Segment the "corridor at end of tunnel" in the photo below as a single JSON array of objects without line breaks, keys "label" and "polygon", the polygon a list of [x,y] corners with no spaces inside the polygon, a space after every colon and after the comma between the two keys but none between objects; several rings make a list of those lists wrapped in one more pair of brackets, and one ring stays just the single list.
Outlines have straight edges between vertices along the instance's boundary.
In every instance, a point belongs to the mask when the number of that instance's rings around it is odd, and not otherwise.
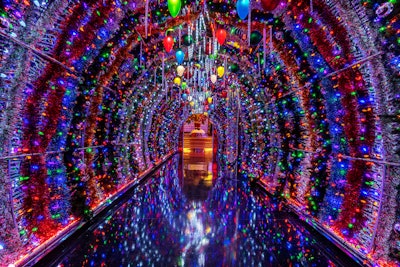
[{"label": "corridor at end of tunnel", "polygon": [[181,155],[176,155],[153,174],[146,183],[135,189],[128,200],[109,214],[66,248],[58,260],[45,264],[49,266],[69,267],[76,266],[273,266],[358,266],[356,264],[324,243],[300,221],[286,212],[277,211],[273,200],[261,192],[250,190],[247,183],[237,183],[224,177],[219,177],[209,191],[206,198],[202,200],[188,198],[178,176],[182,162]]}]

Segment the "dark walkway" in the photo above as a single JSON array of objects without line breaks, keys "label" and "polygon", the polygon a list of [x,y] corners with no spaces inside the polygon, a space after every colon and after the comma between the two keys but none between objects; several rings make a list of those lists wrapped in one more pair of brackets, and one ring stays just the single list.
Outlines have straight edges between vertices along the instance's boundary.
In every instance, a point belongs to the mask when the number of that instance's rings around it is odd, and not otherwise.
[{"label": "dark walkway", "polygon": [[[63,247],[57,254],[47,258],[46,266],[202,266],[352,266],[358,266],[342,253],[331,246],[317,234],[313,233],[293,216],[288,213],[275,211],[273,203],[262,192],[253,192],[244,184],[237,185],[223,179],[217,179],[213,187],[211,181],[209,163],[210,158],[207,153],[201,156],[201,151],[196,150],[198,163],[194,162],[197,157],[187,158],[192,152],[186,150],[183,173],[190,176],[186,182],[179,174],[179,169],[182,165],[182,158],[177,154],[149,178],[144,185],[137,188],[129,200],[100,220],[81,236]],[[197,170],[199,178],[194,177]]]}]

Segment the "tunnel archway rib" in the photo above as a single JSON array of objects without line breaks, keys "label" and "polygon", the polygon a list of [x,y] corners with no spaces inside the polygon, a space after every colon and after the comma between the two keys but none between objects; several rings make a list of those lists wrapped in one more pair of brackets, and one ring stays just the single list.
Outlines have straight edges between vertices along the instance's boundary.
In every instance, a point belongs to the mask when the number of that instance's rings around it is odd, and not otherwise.
[{"label": "tunnel archway rib", "polygon": [[[12,258],[16,251],[42,243],[71,222],[72,218],[89,218],[94,207],[165,155],[177,148],[179,128],[189,114],[190,107],[181,99],[181,89],[170,85],[176,73],[173,54],[165,54],[167,91],[163,90],[154,74],[160,74],[162,43],[166,31],[177,39],[180,25],[184,29],[204,12],[210,25],[207,36],[213,38],[213,30],[221,26],[231,34],[222,49],[230,67],[226,70],[225,83],[220,80],[211,88],[215,109],[209,112],[220,136],[220,155],[232,148],[233,124],[239,125],[241,150],[239,171],[243,179],[262,184],[277,198],[312,219],[355,253],[368,260],[395,263],[398,259],[398,178],[400,174],[398,99],[399,71],[393,63],[400,54],[394,37],[400,16],[394,12],[378,19],[375,12],[381,1],[311,1],[288,1],[272,13],[264,12],[257,2],[253,4],[251,31],[272,31],[271,39],[266,33],[266,49],[261,42],[247,46],[248,22],[236,19],[234,4],[223,1],[208,1],[205,10],[185,2],[181,15],[176,18],[169,17],[165,5],[150,1],[151,21],[148,29],[151,34],[146,37],[144,24],[145,1],[129,1],[124,5],[116,1],[47,1],[43,6],[28,5],[18,1],[6,3],[1,23],[14,26],[2,28],[0,37],[1,51],[1,75],[6,77],[1,103],[5,108],[0,111],[0,140],[3,144],[0,154],[1,195],[8,196],[13,187],[14,203],[5,198],[1,199],[5,230],[0,233]],[[223,55],[215,58],[217,65],[223,65]],[[234,106],[234,93],[238,92],[239,106]],[[236,111],[240,113],[239,123],[233,119]],[[228,97],[222,97],[224,91],[228,91]],[[399,4],[395,3],[393,9],[398,10]]]}]

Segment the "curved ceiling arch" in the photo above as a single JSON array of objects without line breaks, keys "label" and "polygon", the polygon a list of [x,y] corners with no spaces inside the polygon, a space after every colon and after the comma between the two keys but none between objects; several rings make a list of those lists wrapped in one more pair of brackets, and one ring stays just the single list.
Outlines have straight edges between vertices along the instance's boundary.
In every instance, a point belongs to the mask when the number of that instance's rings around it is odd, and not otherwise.
[{"label": "curved ceiling arch", "polygon": [[[234,3],[227,1],[207,1],[208,16],[207,36],[211,38],[216,28],[223,27],[231,34],[222,49],[232,65],[239,65],[237,72],[229,71],[227,88],[216,85],[214,96],[215,109],[210,114],[226,144],[232,136],[234,107],[231,98],[224,99],[219,92],[222,88],[232,95],[232,87],[238,87],[240,94],[240,130],[242,155],[240,172],[250,180],[259,180],[274,194],[325,227],[359,254],[390,262],[398,260],[395,244],[399,238],[395,227],[398,215],[397,211],[399,146],[399,99],[397,89],[400,84],[398,62],[399,3],[378,1],[363,1],[313,0],[312,9],[308,0],[286,2],[273,12],[263,12],[259,1],[253,1],[251,31],[258,31],[261,36],[266,28],[267,46],[264,50],[262,41],[248,46],[248,21],[238,21]],[[145,1],[43,1],[43,5],[18,1],[7,1],[1,17],[1,65],[2,89],[0,118],[1,140],[5,145],[0,154],[8,160],[11,156],[36,153],[32,158],[21,157],[21,169],[9,170],[6,161],[1,161],[1,176],[6,178],[8,173],[30,178],[21,180],[22,211],[30,211],[22,214],[29,225],[17,225],[27,230],[26,238],[46,239],[46,235],[67,222],[69,216],[89,216],[94,206],[121,184],[134,179],[136,173],[150,165],[149,151],[156,151],[154,157],[159,158],[177,146],[174,137],[186,116],[177,90],[166,102],[154,73],[160,77],[162,42],[168,29],[175,28],[171,35],[179,36],[179,25],[192,23],[202,11],[204,1],[184,1],[181,16],[170,18],[165,3],[150,1],[149,36],[145,36]],[[52,195],[67,195],[72,191],[76,192],[72,199],[59,202]],[[12,230],[17,228],[8,212],[6,225]],[[165,71],[166,80],[175,78],[175,68]],[[172,53],[166,56],[167,65],[174,66]],[[171,136],[164,130],[173,122]],[[11,188],[9,181],[0,180]],[[386,216],[371,216],[381,212]],[[14,205],[6,203],[11,211]],[[384,7],[387,14],[379,13]],[[180,33],[186,33],[186,25]]]}]

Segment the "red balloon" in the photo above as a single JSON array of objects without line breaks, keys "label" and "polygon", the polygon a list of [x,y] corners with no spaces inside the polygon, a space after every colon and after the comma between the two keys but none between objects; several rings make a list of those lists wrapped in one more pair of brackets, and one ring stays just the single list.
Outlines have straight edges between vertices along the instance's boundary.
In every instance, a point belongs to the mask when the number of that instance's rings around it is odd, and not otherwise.
[{"label": "red balloon", "polygon": [[170,36],[166,36],[163,42],[164,46],[165,49],[168,54],[172,49],[174,44],[174,39]]},{"label": "red balloon", "polygon": [[261,0],[262,5],[265,10],[268,11],[272,11],[277,8],[277,7],[280,3],[280,0]]},{"label": "red balloon", "polygon": [[221,93],[221,97],[223,98],[227,98],[227,91],[225,90],[224,89]]},{"label": "red balloon", "polygon": [[220,29],[217,30],[216,35],[218,42],[221,45],[223,45],[226,39],[227,35],[227,33],[225,29],[220,28]]}]

